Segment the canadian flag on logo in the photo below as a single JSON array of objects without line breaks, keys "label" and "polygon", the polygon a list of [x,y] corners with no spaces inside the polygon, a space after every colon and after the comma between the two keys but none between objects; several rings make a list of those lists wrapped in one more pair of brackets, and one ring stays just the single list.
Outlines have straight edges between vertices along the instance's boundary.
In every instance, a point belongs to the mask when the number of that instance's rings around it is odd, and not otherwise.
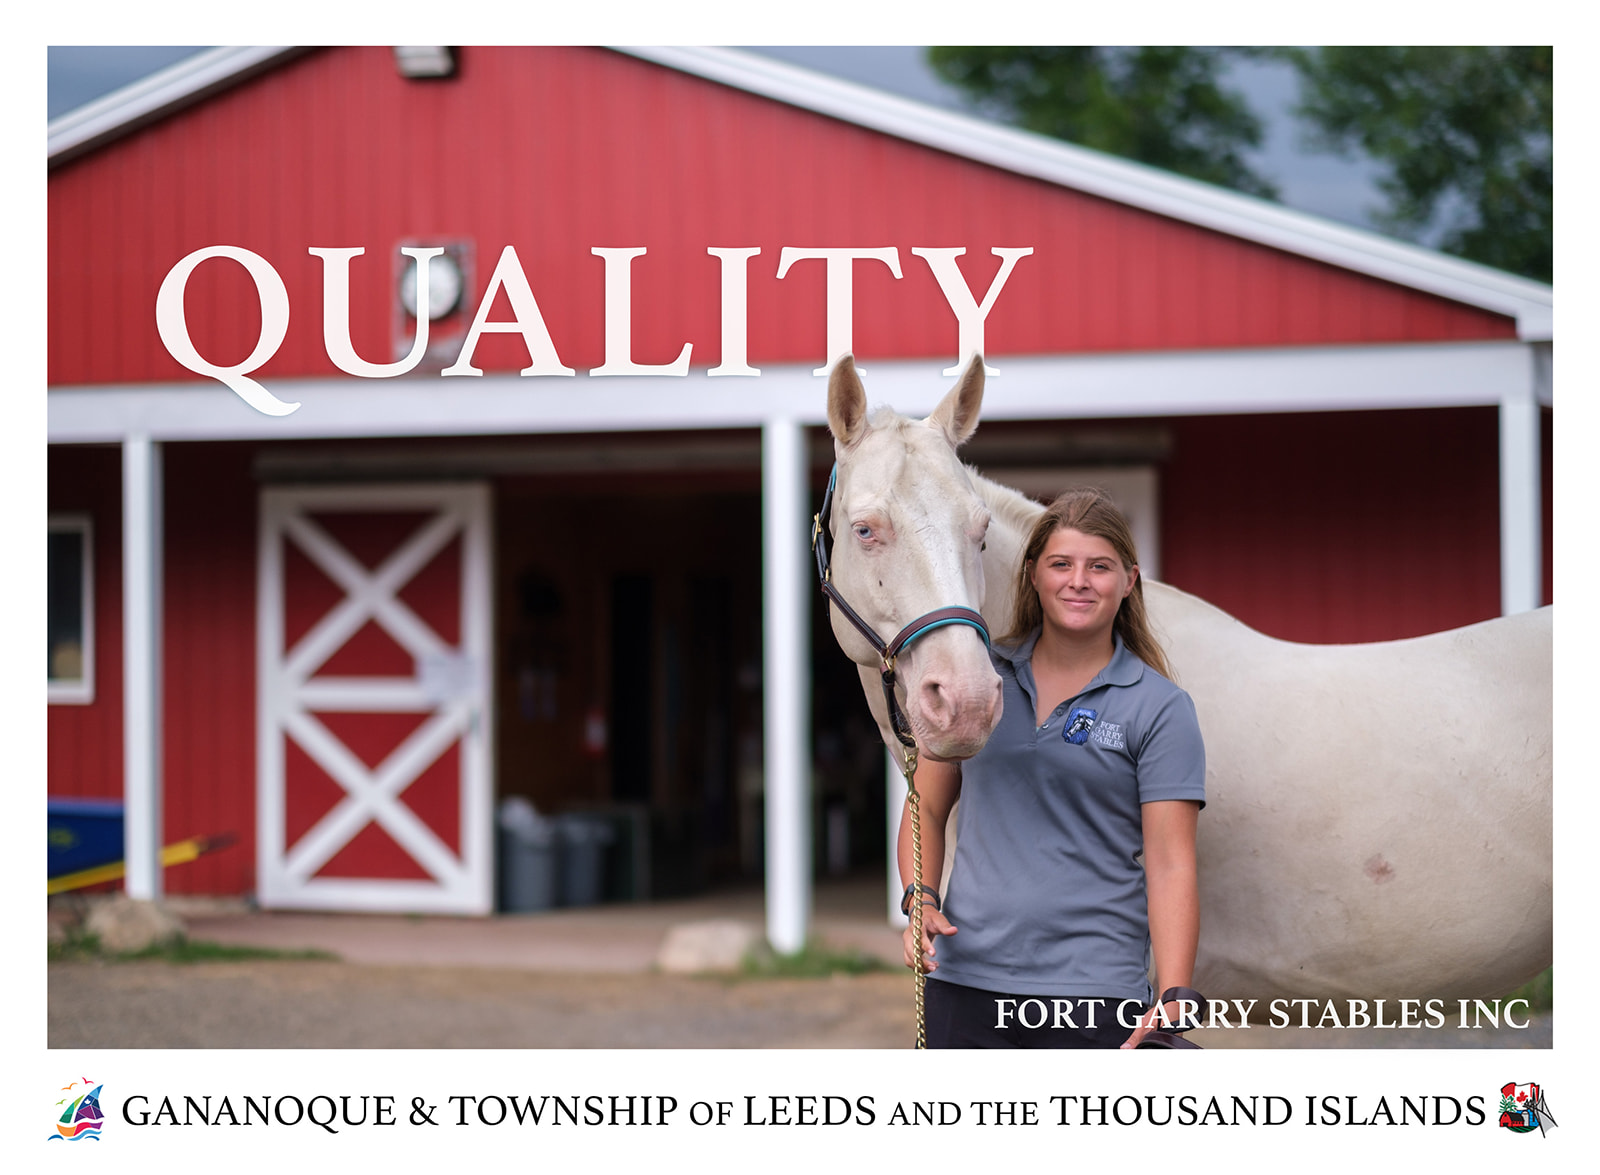
[{"label": "canadian flag on logo", "polygon": [[1503,1086],[1501,1092],[1503,1096],[1511,1097],[1520,1109],[1526,1109],[1537,1103],[1538,1097],[1538,1087],[1537,1083],[1519,1084],[1512,1083]]},{"label": "canadian flag on logo", "polygon": [[1538,1083],[1509,1083],[1501,1087],[1501,1111],[1500,1125],[1518,1132],[1527,1132],[1537,1127],[1542,1133],[1546,1127],[1555,1125],[1555,1120],[1549,1114]]}]

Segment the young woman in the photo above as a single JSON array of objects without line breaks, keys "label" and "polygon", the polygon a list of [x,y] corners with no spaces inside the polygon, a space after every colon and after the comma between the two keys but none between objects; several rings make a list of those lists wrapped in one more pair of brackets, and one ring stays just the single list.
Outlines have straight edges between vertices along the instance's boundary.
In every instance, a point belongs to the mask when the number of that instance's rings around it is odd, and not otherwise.
[{"label": "young woman", "polygon": [[[1199,934],[1194,834],[1204,798],[1204,752],[1193,703],[1169,678],[1165,657],[1148,628],[1132,534],[1125,518],[1101,492],[1088,490],[1066,493],[1048,508],[1030,534],[1017,577],[1017,621],[991,654],[1004,686],[1003,717],[983,751],[963,764],[922,759],[915,779],[921,798],[924,879],[942,876],[945,820],[959,797],[957,848],[946,896],[925,887],[921,952],[905,930],[906,965],[921,955],[925,968],[928,1047],[1135,1048],[1159,1024],[1154,993],[1190,985]],[[907,910],[913,896],[910,821],[902,820],[898,854]],[[1176,1024],[1178,1008],[1169,1002],[1165,1013]],[[1157,984],[1147,982],[1152,959]]]}]

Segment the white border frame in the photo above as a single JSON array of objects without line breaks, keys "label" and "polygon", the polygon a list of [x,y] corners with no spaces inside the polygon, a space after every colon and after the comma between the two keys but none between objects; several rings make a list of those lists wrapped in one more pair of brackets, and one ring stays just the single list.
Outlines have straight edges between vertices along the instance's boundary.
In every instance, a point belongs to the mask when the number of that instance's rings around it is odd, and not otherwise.
[{"label": "white border frame", "polygon": [[94,531],[92,514],[85,512],[50,513],[48,520],[48,531],[58,533],[77,531],[83,535],[83,578],[81,598],[83,645],[83,674],[79,682],[48,680],[48,704],[91,705],[95,700],[94,554]]}]

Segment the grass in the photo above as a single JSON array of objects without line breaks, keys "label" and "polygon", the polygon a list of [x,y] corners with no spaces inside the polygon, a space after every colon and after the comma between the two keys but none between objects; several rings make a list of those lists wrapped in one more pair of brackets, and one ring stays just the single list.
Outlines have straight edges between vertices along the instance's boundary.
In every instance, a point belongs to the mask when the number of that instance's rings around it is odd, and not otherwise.
[{"label": "grass", "polygon": [[133,952],[104,952],[95,934],[72,934],[64,943],[49,945],[49,959],[54,962],[100,960],[111,962],[158,960],[181,965],[199,963],[268,960],[317,960],[338,961],[337,955],[321,950],[286,950],[225,944],[202,940],[192,940],[183,936]]},{"label": "grass", "polygon": [[1542,973],[1509,994],[1505,999],[1528,999],[1530,1010],[1536,1012],[1550,1011],[1553,1007],[1553,967],[1545,969]]},{"label": "grass", "polygon": [[839,950],[817,941],[809,941],[801,951],[793,955],[779,955],[766,946],[746,955],[740,977],[757,979],[770,978],[825,978],[836,974],[857,975],[891,970],[889,965],[877,957],[859,949]]}]

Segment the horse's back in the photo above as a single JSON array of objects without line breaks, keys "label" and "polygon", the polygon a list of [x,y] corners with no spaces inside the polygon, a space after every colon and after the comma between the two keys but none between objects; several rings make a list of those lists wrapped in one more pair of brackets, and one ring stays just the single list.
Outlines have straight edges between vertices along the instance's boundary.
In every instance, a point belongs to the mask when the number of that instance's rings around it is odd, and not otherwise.
[{"label": "horse's back", "polygon": [[[1551,609],[1411,639],[1358,645],[1309,646],[1266,637],[1195,597],[1153,582],[1146,587],[1152,620],[1164,637],[1177,679],[1195,700],[1207,746],[1208,809],[1201,823],[1202,886],[1206,894],[1205,954],[1223,986],[1293,996],[1346,988],[1351,994],[1450,995],[1489,941],[1499,944],[1504,974],[1475,975],[1473,995],[1526,978],[1530,957],[1548,956],[1551,859]],[[1285,896],[1264,908],[1259,896],[1268,890]],[[1417,933],[1423,925],[1448,928],[1430,936]]]}]

